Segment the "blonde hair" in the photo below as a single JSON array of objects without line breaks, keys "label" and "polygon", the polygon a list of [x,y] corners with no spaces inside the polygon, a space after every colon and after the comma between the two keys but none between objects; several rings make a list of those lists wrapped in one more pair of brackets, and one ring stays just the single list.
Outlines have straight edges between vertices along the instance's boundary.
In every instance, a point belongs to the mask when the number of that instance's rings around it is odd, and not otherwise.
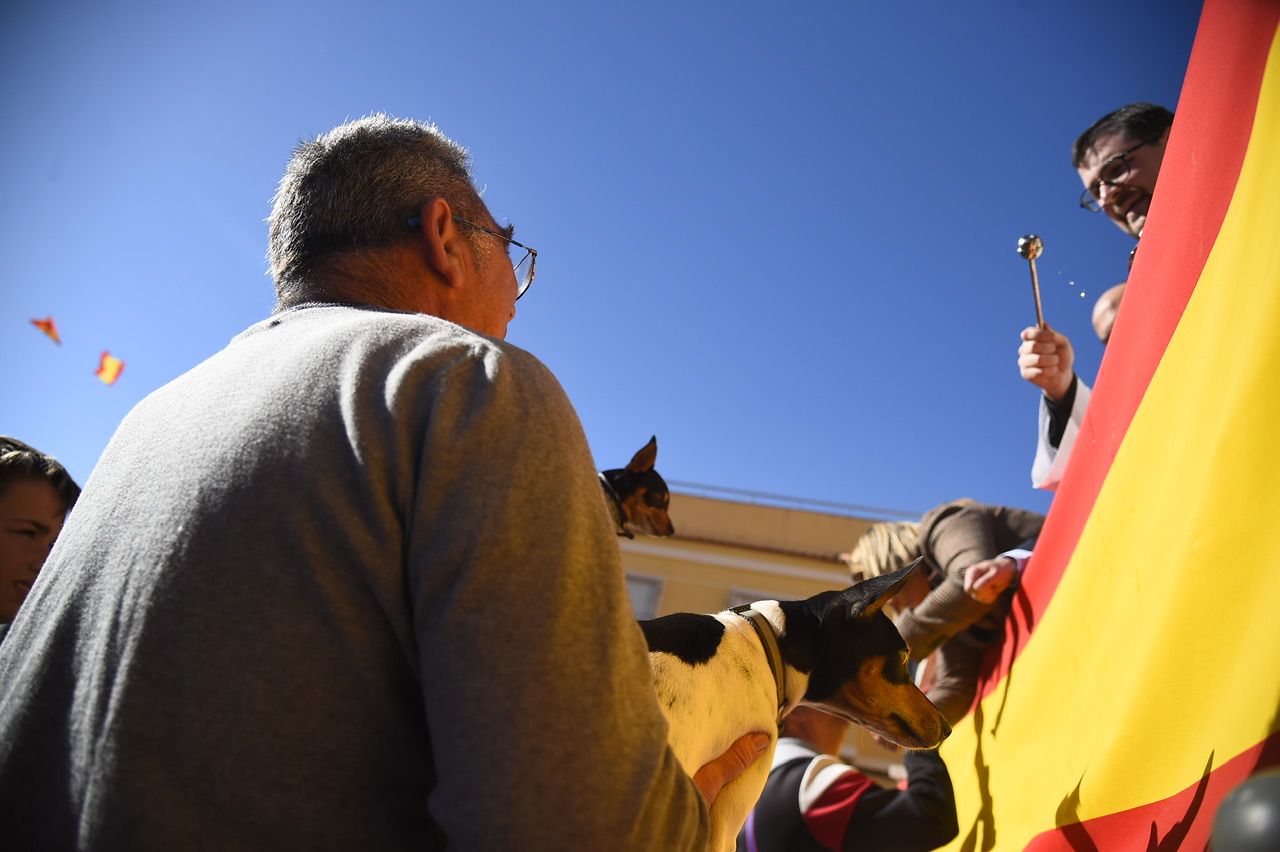
[{"label": "blonde hair", "polygon": [[884,522],[873,525],[860,538],[851,552],[842,556],[848,565],[855,581],[869,579],[900,569],[921,555],[921,546],[919,538],[920,524],[916,522]]}]

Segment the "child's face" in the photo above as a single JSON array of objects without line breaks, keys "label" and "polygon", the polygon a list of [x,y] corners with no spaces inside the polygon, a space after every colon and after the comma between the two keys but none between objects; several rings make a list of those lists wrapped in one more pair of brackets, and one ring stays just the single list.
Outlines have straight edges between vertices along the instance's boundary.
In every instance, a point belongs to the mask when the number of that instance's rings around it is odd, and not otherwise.
[{"label": "child's face", "polygon": [[55,488],[44,479],[19,479],[0,487],[0,623],[11,622],[28,593],[62,526],[64,518],[64,506]]}]

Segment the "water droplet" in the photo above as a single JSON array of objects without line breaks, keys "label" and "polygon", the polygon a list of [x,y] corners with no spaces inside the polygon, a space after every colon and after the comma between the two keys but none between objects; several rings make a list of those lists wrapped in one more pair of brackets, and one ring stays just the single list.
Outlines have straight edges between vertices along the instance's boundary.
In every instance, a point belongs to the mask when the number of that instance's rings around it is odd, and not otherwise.
[{"label": "water droplet", "polygon": [[1085,298],[1087,294],[1083,291],[1080,292],[1080,297],[1083,298]]},{"label": "water droplet", "polygon": [[1074,287],[1076,283],[1072,280],[1070,280],[1069,282],[1068,280],[1068,285]]}]

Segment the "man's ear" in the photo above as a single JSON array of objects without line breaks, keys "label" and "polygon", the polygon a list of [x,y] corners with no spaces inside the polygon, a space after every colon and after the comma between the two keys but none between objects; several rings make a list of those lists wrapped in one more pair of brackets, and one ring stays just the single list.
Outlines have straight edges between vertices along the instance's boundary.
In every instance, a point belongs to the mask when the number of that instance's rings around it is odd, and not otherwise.
[{"label": "man's ear", "polygon": [[458,288],[464,283],[466,266],[471,262],[470,246],[453,218],[453,213],[448,201],[441,197],[433,197],[424,204],[420,211],[417,227],[420,253],[424,264],[449,287]]}]

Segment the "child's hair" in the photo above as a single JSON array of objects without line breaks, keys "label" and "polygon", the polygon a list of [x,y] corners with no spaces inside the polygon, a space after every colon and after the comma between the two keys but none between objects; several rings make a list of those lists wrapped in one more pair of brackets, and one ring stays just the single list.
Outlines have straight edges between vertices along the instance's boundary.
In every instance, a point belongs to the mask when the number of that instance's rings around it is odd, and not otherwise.
[{"label": "child's hair", "polygon": [[42,479],[52,486],[64,503],[64,512],[69,512],[79,496],[81,489],[58,460],[15,438],[0,435],[0,492],[12,482],[23,479]]}]

